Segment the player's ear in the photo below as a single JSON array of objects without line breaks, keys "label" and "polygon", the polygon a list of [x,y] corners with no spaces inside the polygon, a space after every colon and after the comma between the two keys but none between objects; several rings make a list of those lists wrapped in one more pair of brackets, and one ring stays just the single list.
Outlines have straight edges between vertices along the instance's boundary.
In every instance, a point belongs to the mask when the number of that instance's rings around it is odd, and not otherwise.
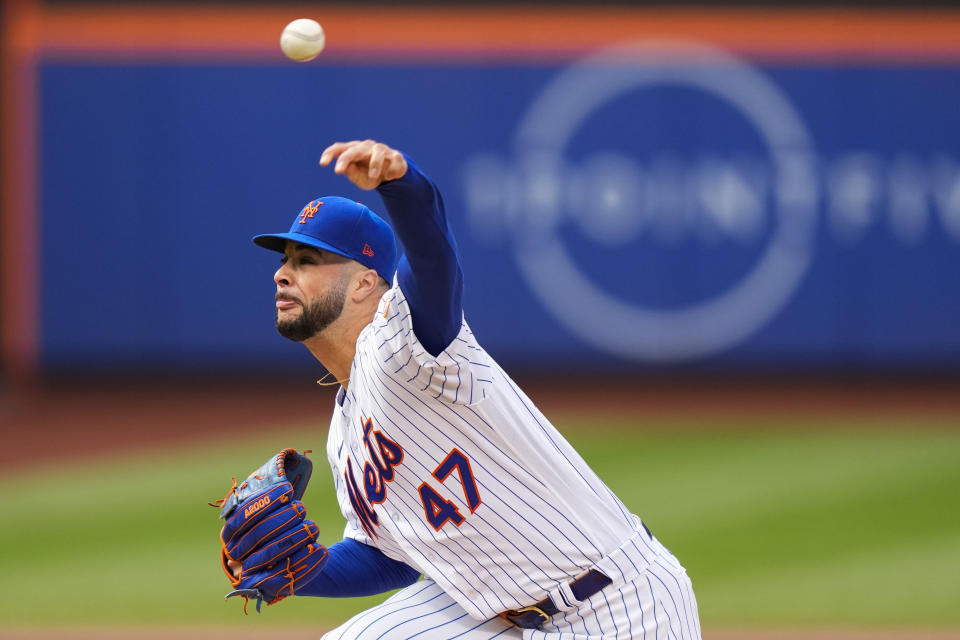
[{"label": "player's ear", "polygon": [[353,302],[360,303],[366,300],[372,295],[376,294],[379,290],[380,277],[374,269],[364,269],[357,271],[352,279],[352,286],[351,297]]}]

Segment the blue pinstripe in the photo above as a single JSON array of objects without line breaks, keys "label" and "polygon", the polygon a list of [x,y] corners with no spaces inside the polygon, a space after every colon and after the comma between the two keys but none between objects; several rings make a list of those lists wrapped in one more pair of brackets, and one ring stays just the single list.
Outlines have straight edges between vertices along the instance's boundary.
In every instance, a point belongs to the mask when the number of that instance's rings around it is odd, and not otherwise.
[{"label": "blue pinstripe", "polygon": [[515,384],[509,384],[510,390],[520,399],[526,409],[544,435],[577,473],[587,486],[591,486],[590,482],[585,478],[579,470],[566,455],[541,422],[537,417],[535,412],[530,407],[528,399],[522,396]]},{"label": "blue pinstripe", "polygon": [[[457,605],[451,601],[451,603],[439,609],[425,613],[421,615],[410,618],[378,636],[376,640],[382,640],[389,633],[391,634],[402,626],[425,618],[429,616],[433,616],[448,610]],[[453,621],[461,619],[467,614],[459,615],[455,618],[446,621],[432,628],[434,629],[449,624]],[[422,631],[409,635],[404,636],[407,640],[422,634]]]},{"label": "blue pinstripe", "polygon": [[[343,635],[348,631],[350,631],[352,626],[360,621],[370,613],[368,611],[366,614],[362,614],[344,624],[340,637],[361,637],[361,634],[372,626],[376,620],[371,621],[367,626],[361,629],[359,634],[348,636]],[[421,588],[415,593],[403,599],[411,599],[423,591],[429,588],[429,584],[423,583]],[[413,608],[420,605],[419,604],[412,604],[406,607],[401,607],[400,611]],[[441,594],[437,594],[432,600],[441,596]]]},{"label": "blue pinstripe", "polygon": [[[430,628],[429,628],[407,637],[412,639],[425,633],[434,631],[442,627],[447,626],[458,621],[464,618],[469,616],[465,613],[461,615],[456,617],[451,620],[444,621]],[[456,603],[451,603],[450,607],[456,607]],[[449,609],[448,607],[443,610]]]},{"label": "blue pinstripe", "polygon": [[[626,511],[626,509],[615,495],[607,488],[608,495],[615,500],[624,516],[625,520],[629,522],[632,516]],[[557,515],[565,520],[569,524],[573,527],[573,524],[565,514],[551,504],[547,504],[548,507],[554,511]],[[472,408],[468,408],[478,420],[493,430],[493,427],[486,422],[483,417],[476,413]],[[534,480],[538,482],[541,486],[546,487],[544,483],[531,475],[527,469],[521,467],[520,470],[529,475]],[[475,426],[465,420],[464,420],[467,424],[476,430]],[[594,547],[594,548],[598,553],[600,551]],[[589,540],[585,541],[589,544]],[[554,441],[554,446],[557,446]]]},{"label": "blue pinstripe", "polygon": [[[641,605],[638,607],[640,615],[641,628],[643,632],[643,640],[646,640],[646,624],[644,612],[644,608],[642,605],[643,601],[640,595],[639,590],[636,583],[634,581],[633,586],[637,599],[637,602]],[[632,638],[632,632],[631,635]]]},{"label": "blue pinstripe", "polygon": [[[670,568],[666,566],[658,559],[656,563],[664,569],[671,577],[676,585],[681,598],[685,598],[684,609],[687,613],[687,618],[686,622],[689,628],[699,628],[697,617],[694,615],[695,609],[692,603],[692,594],[689,593],[689,587],[682,586],[679,580]],[[642,541],[649,549],[650,545],[646,541]]]}]

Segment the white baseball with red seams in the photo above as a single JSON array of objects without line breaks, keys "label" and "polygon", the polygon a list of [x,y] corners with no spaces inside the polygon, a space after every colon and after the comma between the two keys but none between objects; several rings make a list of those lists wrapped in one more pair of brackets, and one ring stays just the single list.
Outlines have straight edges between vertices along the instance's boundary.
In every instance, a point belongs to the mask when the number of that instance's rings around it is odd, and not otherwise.
[{"label": "white baseball with red seams", "polygon": [[314,20],[307,18],[300,18],[292,21],[283,29],[280,40],[280,46],[285,55],[293,60],[303,62],[309,61],[317,57],[325,47],[325,34],[321,25]]},{"label": "white baseball with red seams", "polygon": [[[405,295],[396,283],[382,298],[373,320],[358,337],[347,390],[340,388],[329,431],[327,454],[333,470],[339,504],[347,520],[345,534],[421,571],[425,577],[382,603],[361,613],[323,637],[327,640],[421,638],[533,638],[559,640],[594,638],[667,638],[700,640],[697,606],[687,575],[674,556],[651,535],[477,342],[465,320],[456,339],[435,358],[417,341]],[[537,629],[520,629],[497,616],[502,612],[535,604],[549,595],[562,610]],[[606,574],[613,583],[581,602],[571,596],[569,582],[592,567]]]}]

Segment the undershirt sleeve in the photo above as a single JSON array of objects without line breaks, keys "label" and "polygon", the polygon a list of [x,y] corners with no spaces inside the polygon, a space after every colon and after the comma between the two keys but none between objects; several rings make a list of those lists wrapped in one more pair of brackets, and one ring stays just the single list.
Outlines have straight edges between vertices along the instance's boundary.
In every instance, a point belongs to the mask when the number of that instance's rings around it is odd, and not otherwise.
[{"label": "undershirt sleeve", "polygon": [[381,184],[378,189],[404,252],[397,267],[397,281],[410,307],[413,329],[416,337],[430,355],[437,356],[450,345],[460,331],[463,316],[462,309],[463,278],[454,237],[447,221],[442,197],[433,183],[406,154],[407,173],[402,178]]},{"label": "undershirt sleeve", "polygon": [[296,590],[295,594],[299,596],[338,597],[355,597],[373,595],[408,586],[417,581],[421,573],[404,563],[390,558],[374,547],[361,543],[348,537],[328,548],[329,559],[321,572],[315,579]]}]

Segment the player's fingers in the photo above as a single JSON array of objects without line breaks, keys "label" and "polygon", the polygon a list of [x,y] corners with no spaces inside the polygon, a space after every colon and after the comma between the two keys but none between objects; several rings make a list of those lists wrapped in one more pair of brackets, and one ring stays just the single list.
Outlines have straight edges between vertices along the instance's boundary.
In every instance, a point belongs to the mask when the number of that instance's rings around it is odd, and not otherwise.
[{"label": "player's fingers", "polygon": [[371,148],[369,160],[368,177],[372,179],[379,179],[382,173],[389,167],[390,159],[389,153],[393,150],[381,143],[376,143]]},{"label": "player's fingers", "polygon": [[326,166],[344,150],[351,143],[347,142],[335,142],[324,149],[320,157],[319,164],[322,166]]},{"label": "player's fingers", "polygon": [[367,171],[365,167],[361,167],[356,164],[352,164],[342,171],[342,174],[357,186],[362,189],[369,189],[376,185],[375,181],[371,181],[367,176]]},{"label": "player's fingers", "polygon": [[352,144],[345,149],[340,153],[335,166],[335,172],[343,174],[350,165],[355,163],[360,164],[366,164],[369,158],[372,148],[375,143],[371,140],[364,140]]},{"label": "player's fingers", "polygon": [[352,146],[359,144],[361,141],[354,140],[352,141],[342,141],[334,142],[323,150],[319,162],[320,166],[326,166],[346,150]]},{"label": "player's fingers", "polygon": [[384,144],[377,144],[374,148],[371,158],[370,164],[369,177],[383,181],[387,181],[397,179],[405,175],[407,168],[406,160],[400,152]]}]

